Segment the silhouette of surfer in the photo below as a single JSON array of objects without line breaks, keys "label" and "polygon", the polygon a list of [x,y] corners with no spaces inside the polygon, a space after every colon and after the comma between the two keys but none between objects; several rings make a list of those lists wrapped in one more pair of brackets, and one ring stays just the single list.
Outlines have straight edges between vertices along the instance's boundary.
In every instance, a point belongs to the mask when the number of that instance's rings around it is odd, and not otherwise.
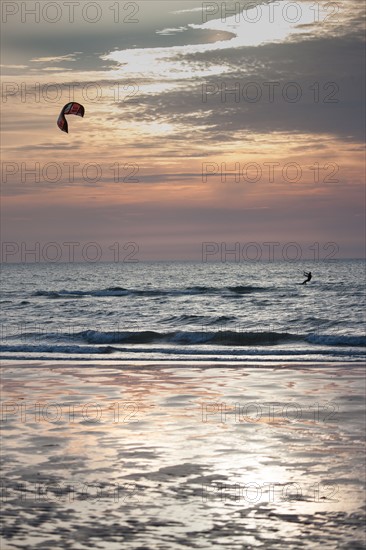
[{"label": "silhouette of surfer", "polygon": [[311,281],[312,277],[312,276],[311,272],[308,272],[304,271],[304,273],[303,273],[305,277],[307,277],[305,281],[303,283],[299,283],[302,285],[306,285],[306,283]]}]

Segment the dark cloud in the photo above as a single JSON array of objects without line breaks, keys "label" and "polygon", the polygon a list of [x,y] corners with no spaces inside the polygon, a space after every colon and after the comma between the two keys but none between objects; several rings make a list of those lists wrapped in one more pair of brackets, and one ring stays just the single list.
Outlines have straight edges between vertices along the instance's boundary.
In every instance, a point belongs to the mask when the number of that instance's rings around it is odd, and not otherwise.
[{"label": "dark cloud", "polygon": [[[332,134],[340,139],[363,141],[364,137],[363,111],[364,53],[364,44],[350,35],[340,38],[331,37],[309,41],[267,45],[259,47],[207,52],[184,57],[185,61],[204,62],[208,65],[219,64],[232,69],[228,74],[189,80],[181,83],[177,89],[156,95],[141,97],[139,105],[122,114],[126,119],[143,121],[168,121],[173,118],[206,134],[205,139],[226,141],[237,138],[240,132],[245,140],[246,132],[261,133],[283,132],[296,133]],[[226,102],[222,100],[221,89],[232,90],[239,85],[240,97],[237,103],[233,94],[226,94]],[[273,102],[270,101],[270,84],[273,91]],[[203,102],[203,94],[208,101]]]},{"label": "dark cloud", "polygon": [[[58,56],[80,52],[73,61],[63,61],[61,66],[77,72],[103,70],[107,67],[115,67],[116,63],[103,61],[100,56],[117,49],[168,47],[189,44],[203,44],[231,38],[233,34],[226,32],[213,33],[209,30],[186,28],[184,32],[165,35],[156,33],[166,28],[184,26],[188,19],[191,23],[202,23],[202,12],[176,13],[173,4],[162,0],[135,0],[131,2],[119,2],[119,11],[111,8],[118,3],[111,1],[93,2],[100,7],[100,20],[94,23],[87,21],[96,15],[92,9],[83,13],[83,7],[90,2],[86,0],[79,0],[74,10],[74,20],[70,22],[69,9],[63,2],[58,2],[61,19],[53,24],[46,21],[56,16],[50,7],[47,17],[42,17],[42,2],[39,23],[36,23],[33,15],[25,15],[22,23],[20,9],[16,15],[7,17],[7,21],[2,26],[2,37],[3,63],[26,63],[35,67],[47,67],[45,63],[28,63],[31,58],[50,56]],[[189,2],[181,0],[177,8],[186,8],[202,7],[202,2],[197,0]]]},{"label": "dark cloud", "polygon": [[46,151],[73,150],[81,148],[81,142],[75,141],[71,144],[61,143],[55,143],[53,144],[49,143],[45,143],[37,145],[30,145],[13,147],[8,149],[9,150],[24,151],[28,152],[37,151]]}]

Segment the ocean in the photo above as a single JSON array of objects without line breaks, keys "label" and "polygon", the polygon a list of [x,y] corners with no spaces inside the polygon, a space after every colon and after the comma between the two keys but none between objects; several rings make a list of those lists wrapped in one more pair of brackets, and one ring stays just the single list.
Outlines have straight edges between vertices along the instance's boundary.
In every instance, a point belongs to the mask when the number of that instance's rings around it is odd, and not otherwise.
[{"label": "ocean", "polygon": [[[1,313],[1,359],[34,360],[122,361],[190,361],[272,363],[360,361],[365,359],[365,264],[363,260],[330,260],[330,261],[215,263],[164,262],[112,263],[62,263],[8,264],[2,265]],[[301,285],[304,269],[313,273],[312,283]]]}]

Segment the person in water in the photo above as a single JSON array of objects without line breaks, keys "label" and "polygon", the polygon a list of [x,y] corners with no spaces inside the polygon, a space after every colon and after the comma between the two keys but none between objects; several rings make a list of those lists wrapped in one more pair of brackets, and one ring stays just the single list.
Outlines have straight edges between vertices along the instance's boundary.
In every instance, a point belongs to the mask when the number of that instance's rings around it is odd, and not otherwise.
[{"label": "person in water", "polygon": [[303,273],[305,277],[307,277],[305,281],[302,283],[300,284],[304,285],[308,282],[310,282],[312,278],[312,276],[311,272],[308,272],[304,271],[304,273]]}]

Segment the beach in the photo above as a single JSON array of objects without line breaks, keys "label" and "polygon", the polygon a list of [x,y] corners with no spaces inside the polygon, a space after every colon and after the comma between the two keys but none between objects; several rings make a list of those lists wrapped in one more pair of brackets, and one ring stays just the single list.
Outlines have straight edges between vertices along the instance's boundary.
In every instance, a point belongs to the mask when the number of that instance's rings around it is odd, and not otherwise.
[{"label": "beach", "polygon": [[48,548],[78,550],[91,548],[106,549],[141,549],[226,548],[230,550],[256,548],[277,549],[324,548],[365,549],[363,523],[365,518],[363,429],[365,397],[364,370],[362,363],[257,364],[126,362],[4,361],[2,368],[2,504],[3,510],[2,549]]}]

